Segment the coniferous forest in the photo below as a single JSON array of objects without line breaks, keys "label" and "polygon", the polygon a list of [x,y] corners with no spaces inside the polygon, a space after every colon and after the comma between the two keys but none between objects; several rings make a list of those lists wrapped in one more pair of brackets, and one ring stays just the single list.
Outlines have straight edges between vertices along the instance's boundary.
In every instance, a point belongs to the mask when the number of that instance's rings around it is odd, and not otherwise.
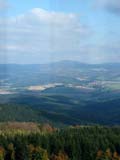
[{"label": "coniferous forest", "polygon": [[39,130],[34,131],[18,129],[16,130],[12,130],[10,129],[6,131],[2,131],[0,134],[0,160],[119,160],[120,158],[120,128],[118,127],[112,127],[90,126],[82,126],[68,127],[64,129],[58,129],[54,128],[49,125],[45,125],[47,126],[41,128],[38,124]]}]

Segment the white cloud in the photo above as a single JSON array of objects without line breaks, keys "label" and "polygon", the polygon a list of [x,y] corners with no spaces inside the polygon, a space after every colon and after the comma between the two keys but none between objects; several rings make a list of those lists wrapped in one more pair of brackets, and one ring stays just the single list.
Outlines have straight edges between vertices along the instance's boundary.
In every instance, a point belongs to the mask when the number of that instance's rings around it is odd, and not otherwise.
[{"label": "white cloud", "polygon": [[62,60],[66,59],[71,60],[79,60],[83,62],[100,63],[98,62],[109,61],[114,60],[119,61],[119,55],[120,47],[112,45],[117,43],[115,42],[110,42],[100,41],[101,44],[95,40],[95,38],[99,40],[100,33],[95,33],[95,36],[89,27],[82,24],[78,15],[71,13],[70,14],[66,13],[57,12],[44,10],[45,9],[35,8],[23,14],[19,15],[15,17],[13,17],[6,19],[0,19],[0,64],[7,59],[8,63],[41,63],[51,61]]},{"label": "white cloud", "polygon": [[[34,8],[26,13],[18,16],[7,19],[1,19],[0,22],[1,27],[0,32],[2,42],[3,40],[2,47],[2,51],[5,50],[8,52],[8,56],[10,56],[16,52],[16,56],[20,54],[30,54],[28,55],[34,54],[39,55],[39,57],[48,56],[59,56],[58,53],[61,54],[71,52],[77,50],[75,49],[79,50],[79,47],[84,38],[89,34],[89,29],[85,26],[81,25],[79,18],[77,15],[72,13],[68,14],[55,12],[51,12],[38,8]],[[4,44],[5,41],[5,46]]]}]

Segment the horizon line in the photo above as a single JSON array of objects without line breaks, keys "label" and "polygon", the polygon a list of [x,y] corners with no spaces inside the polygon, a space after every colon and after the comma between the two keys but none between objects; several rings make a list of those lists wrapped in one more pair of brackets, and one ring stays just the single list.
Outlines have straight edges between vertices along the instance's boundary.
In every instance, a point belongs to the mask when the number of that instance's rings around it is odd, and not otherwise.
[{"label": "horizon line", "polygon": [[93,63],[83,62],[75,60],[61,60],[59,61],[55,61],[40,63],[0,63],[0,65],[42,65],[51,64],[58,63],[67,62],[65,63],[70,62],[82,64],[89,65],[97,65],[110,64],[120,64],[120,62],[105,62],[97,63]]}]

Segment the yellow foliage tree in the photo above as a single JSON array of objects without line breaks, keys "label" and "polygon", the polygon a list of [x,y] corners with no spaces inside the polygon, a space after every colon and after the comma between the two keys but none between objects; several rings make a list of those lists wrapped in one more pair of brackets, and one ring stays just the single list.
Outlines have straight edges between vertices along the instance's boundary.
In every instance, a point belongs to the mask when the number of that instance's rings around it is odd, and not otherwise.
[{"label": "yellow foliage tree", "polygon": [[58,155],[53,155],[51,156],[51,160],[69,160],[68,156],[64,153],[60,152],[59,151]]},{"label": "yellow foliage tree", "polygon": [[4,148],[0,146],[0,160],[4,160],[5,155],[5,151]]},{"label": "yellow foliage tree", "polygon": [[36,147],[35,147],[32,145],[28,145],[28,154],[29,160],[48,160],[48,156],[47,151],[38,146]]}]

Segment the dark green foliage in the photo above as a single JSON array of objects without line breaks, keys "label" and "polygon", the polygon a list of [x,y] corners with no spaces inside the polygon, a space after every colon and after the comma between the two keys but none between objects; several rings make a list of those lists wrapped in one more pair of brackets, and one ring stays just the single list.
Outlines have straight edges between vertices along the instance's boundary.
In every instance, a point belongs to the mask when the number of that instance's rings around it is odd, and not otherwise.
[{"label": "dark green foliage", "polygon": [[44,134],[39,132],[35,133],[24,133],[26,132],[21,133],[17,132],[13,134],[10,134],[9,131],[5,133],[0,135],[0,142],[1,150],[0,148],[1,157],[6,160],[45,160],[49,159],[54,160],[87,160],[101,160],[106,159],[110,160],[113,159],[119,160],[120,148],[120,128],[118,127],[98,127],[82,126],[80,127],[72,127],[55,131],[51,133],[44,133]]},{"label": "dark green foliage", "polygon": [[38,111],[33,110],[31,107],[18,105],[13,105],[7,104],[9,105],[5,104],[7,105],[0,105],[0,120],[1,122],[14,121],[22,121],[20,122],[27,121],[25,122],[32,121],[41,121],[42,119],[42,115],[41,117],[40,112],[36,113]]},{"label": "dark green foliage", "polygon": [[25,96],[21,96],[18,98],[14,98],[14,104],[12,99],[12,102],[8,104],[0,104],[0,120],[1,122],[12,121],[17,121],[24,122],[22,121],[29,122],[29,121],[36,122],[51,122],[58,125],[60,124],[65,125],[87,124],[94,124],[115,125],[120,124],[120,99],[117,99],[98,102],[92,102],[88,101],[84,102],[80,100],[76,102],[75,104],[76,100],[69,97],[61,96],[31,96],[27,95]]}]

